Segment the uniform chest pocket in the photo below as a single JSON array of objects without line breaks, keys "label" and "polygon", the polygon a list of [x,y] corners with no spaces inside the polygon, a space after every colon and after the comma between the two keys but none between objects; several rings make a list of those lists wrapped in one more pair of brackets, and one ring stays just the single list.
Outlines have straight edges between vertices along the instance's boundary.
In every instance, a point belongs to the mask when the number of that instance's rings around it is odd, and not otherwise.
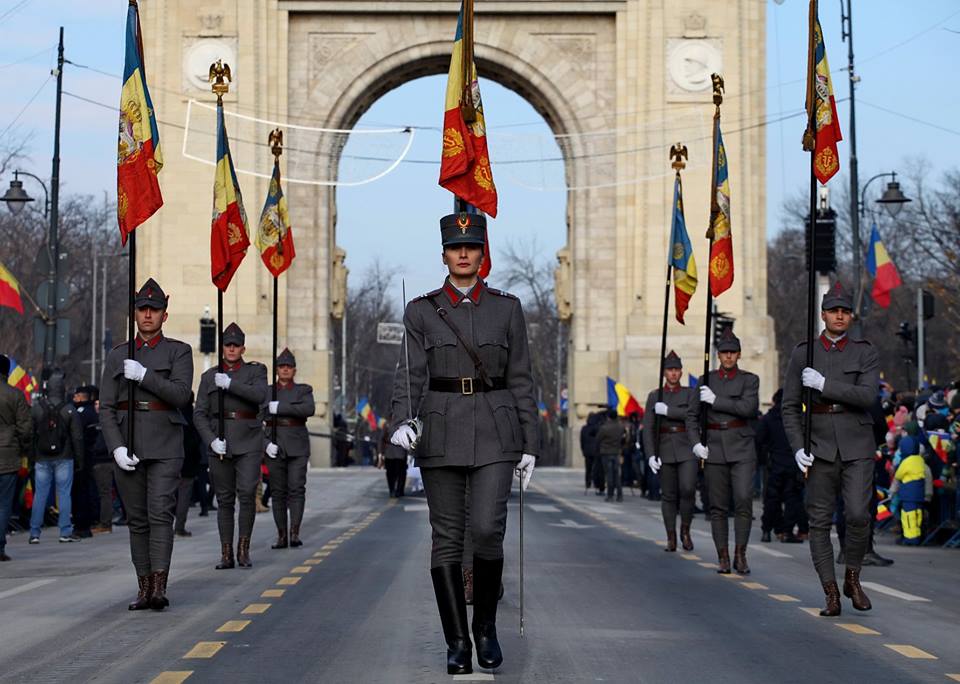
[{"label": "uniform chest pocket", "polygon": [[523,445],[522,433],[515,399],[510,391],[496,391],[488,394],[489,403],[493,411],[493,416],[502,450],[507,453],[518,452],[522,451]]},{"label": "uniform chest pocket", "polygon": [[430,375],[434,377],[457,377],[461,374],[458,369],[457,355],[458,343],[456,336],[449,330],[435,330],[424,333],[424,346]]},{"label": "uniform chest pocket", "polygon": [[478,352],[488,373],[492,377],[498,377],[503,375],[508,362],[509,352],[509,338],[505,329],[484,329],[477,332]]},{"label": "uniform chest pocket", "polygon": [[852,384],[856,384],[860,377],[861,369],[858,365],[848,365],[843,367],[843,374],[844,380]]},{"label": "uniform chest pocket", "polygon": [[418,449],[419,455],[423,457],[443,457],[445,453],[446,425],[446,414],[448,398],[448,394],[431,392],[426,395],[421,410],[421,414],[423,421],[423,438]]}]

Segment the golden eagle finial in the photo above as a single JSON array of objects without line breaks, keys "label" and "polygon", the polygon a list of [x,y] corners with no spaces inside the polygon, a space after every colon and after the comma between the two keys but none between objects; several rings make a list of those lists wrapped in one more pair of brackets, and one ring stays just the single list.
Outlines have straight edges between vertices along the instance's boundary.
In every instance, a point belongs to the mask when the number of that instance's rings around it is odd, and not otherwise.
[{"label": "golden eagle finial", "polygon": [[222,98],[223,94],[227,93],[229,89],[229,82],[232,82],[232,76],[229,64],[225,64],[219,59],[214,63],[210,65],[208,79],[212,84],[212,91],[218,96],[218,100]]},{"label": "golden eagle finial", "polygon": [[686,164],[683,160],[688,158],[688,150],[686,146],[679,142],[670,147],[670,156],[673,161],[672,164],[672,168],[678,171],[685,168]]}]

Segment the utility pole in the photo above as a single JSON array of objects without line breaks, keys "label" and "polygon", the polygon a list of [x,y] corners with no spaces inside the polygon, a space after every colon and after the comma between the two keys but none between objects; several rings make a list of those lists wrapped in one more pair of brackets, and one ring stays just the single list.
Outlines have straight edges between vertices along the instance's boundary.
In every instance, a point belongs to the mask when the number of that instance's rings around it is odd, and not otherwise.
[{"label": "utility pole", "polygon": [[57,78],[55,114],[54,144],[51,179],[51,205],[48,244],[49,262],[43,364],[45,369],[50,369],[54,366],[56,355],[56,345],[59,251],[58,229],[59,213],[60,136],[63,69],[64,61],[64,30],[61,25],[59,32],[58,56],[55,74]]},{"label": "utility pole", "polygon": [[855,87],[860,78],[855,74],[854,61],[854,45],[853,47],[851,0],[846,0],[844,9],[844,0],[841,0],[842,39],[848,43],[848,65],[850,120],[849,129],[850,167],[850,218],[852,230],[852,240],[854,283],[853,301],[858,303],[854,325],[859,327],[859,304],[862,294],[862,251],[860,227],[858,162],[857,151],[855,104]]},{"label": "utility pole", "polygon": [[917,328],[916,332],[917,338],[917,386],[918,392],[922,389],[924,384],[925,364],[925,322],[923,300],[923,296],[924,292],[921,286],[917,291],[916,305],[917,321]]}]

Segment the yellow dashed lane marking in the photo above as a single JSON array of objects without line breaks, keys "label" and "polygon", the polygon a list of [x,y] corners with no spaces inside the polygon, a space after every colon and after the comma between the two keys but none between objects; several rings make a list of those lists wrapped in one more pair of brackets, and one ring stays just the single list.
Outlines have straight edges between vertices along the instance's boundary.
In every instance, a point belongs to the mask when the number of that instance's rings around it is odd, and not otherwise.
[{"label": "yellow dashed lane marking", "polygon": [[908,658],[915,659],[928,659],[937,660],[936,656],[911,645],[895,644],[884,644],[884,646]]},{"label": "yellow dashed lane marking", "polygon": [[880,632],[856,623],[836,623],[836,626],[856,634],[867,635],[880,635]]},{"label": "yellow dashed lane marking", "polygon": [[312,568],[308,566],[295,566],[291,571],[291,573],[296,574],[305,574],[310,572]]},{"label": "yellow dashed lane marking", "polygon": [[743,576],[742,576],[738,574],[731,573],[727,573],[729,574],[724,574],[720,576],[733,580],[743,580]]},{"label": "yellow dashed lane marking", "polygon": [[228,642],[222,641],[200,641],[189,651],[182,658],[211,658]]},{"label": "yellow dashed lane marking", "polygon": [[820,609],[816,608],[806,607],[802,607],[799,609],[812,616],[816,617],[820,617],[819,612]]},{"label": "yellow dashed lane marking", "polygon": [[770,588],[762,583],[755,582],[751,582],[745,581],[740,584],[740,586],[750,589],[761,590],[766,590]]},{"label": "yellow dashed lane marking", "polygon": [[317,552],[313,554],[315,558],[316,557],[322,558],[326,557],[330,555],[330,551],[317,551]]},{"label": "yellow dashed lane marking", "polygon": [[664,547],[667,545],[667,542],[662,540],[657,540],[656,539],[655,544],[659,546]]},{"label": "yellow dashed lane marking", "polygon": [[304,565],[313,566],[318,565],[322,563],[322,559],[318,559],[312,558],[313,559],[308,559],[304,561]]},{"label": "yellow dashed lane marking", "polygon": [[220,627],[216,631],[220,633],[239,632],[246,628],[251,622],[250,620],[231,620],[226,622]]},{"label": "yellow dashed lane marking", "polygon": [[698,556],[698,555],[690,553],[684,553],[680,555],[684,559],[694,561],[698,561],[702,559]]},{"label": "yellow dashed lane marking", "polygon": [[714,563],[708,562],[699,562],[698,565],[704,568],[708,568],[712,569],[716,567]]},{"label": "yellow dashed lane marking", "polygon": [[161,673],[150,682],[150,684],[180,684],[193,674],[193,671],[167,671]]},{"label": "yellow dashed lane marking", "polygon": [[259,614],[263,614],[270,608],[272,604],[268,603],[251,603],[240,612],[245,615]]},{"label": "yellow dashed lane marking", "polygon": [[302,579],[299,577],[284,577],[279,580],[276,584],[280,586],[290,586],[295,585]]},{"label": "yellow dashed lane marking", "polygon": [[768,594],[769,597],[782,602],[798,602],[801,600],[790,595],[782,594],[774,594],[770,593],[772,594]]},{"label": "yellow dashed lane marking", "polygon": [[947,675],[946,673],[946,677],[954,681],[960,682],[960,674],[952,674],[948,673]]},{"label": "yellow dashed lane marking", "polygon": [[280,589],[269,589],[264,591],[261,595],[262,598],[279,598],[283,596],[286,590]]}]

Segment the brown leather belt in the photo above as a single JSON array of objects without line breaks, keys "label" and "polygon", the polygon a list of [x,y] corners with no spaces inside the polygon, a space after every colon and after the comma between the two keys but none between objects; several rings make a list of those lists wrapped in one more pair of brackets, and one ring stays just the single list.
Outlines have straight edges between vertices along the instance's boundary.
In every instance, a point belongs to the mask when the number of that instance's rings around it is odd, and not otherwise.
[{"label": "brown leather belt", "polygon": [[480,392],[499,390],[507,389],[506,377],[499,377],[491,378],[491,386],[487,387],[481,379],[477,378],[438,378],[430,378],[429,385],[429,391],[455,393],[465,395],[469,395]]},{"label": "brown leather belt", "polygon": [[683,425],[669,425],[667,426],[661,426],[659,430],[660,434],[666,434],[681,433],[686,432],[686,427]]},{"label": "brown leather belt", "polygon": [[[166,403],[159,401],[134,401],[133,404],[134,410],[139,411],[175,411],[176,409]],[[116,406],[118,410],[127,410],[129,407],[129,401],[119,401]]]},{"label": "brown leather belt", "polygon": [[[276,418],[276,425],[279,427],[297,427],[306,426],[306,419],[300,418],[283,417],[283,418]],[[273,419],[272,418],[264,421],[264,427],[272,427],[273,423]]]},{"label": "brown leather belt", "polygon": [[[239,410],[235,411],[228,411],[223,414],[224,419],[230,420],[241,419],[257,419],[258,415],[256,412],[244,410]],[[219,419],[219,414],[213,414],[215,419]]]},{"label": "brown leather belt", "polygon": [[724,430],[742,427],[746,427],[747,425],[746,421],[740,419],[718,423],[708,423],[707,427],[711,430]]},{"label": "brown leather belt", "polygon": [[812,403],[812,413],[817,414],[837,414],[846,412],[846,407],[841,404],[834,404]]}]

